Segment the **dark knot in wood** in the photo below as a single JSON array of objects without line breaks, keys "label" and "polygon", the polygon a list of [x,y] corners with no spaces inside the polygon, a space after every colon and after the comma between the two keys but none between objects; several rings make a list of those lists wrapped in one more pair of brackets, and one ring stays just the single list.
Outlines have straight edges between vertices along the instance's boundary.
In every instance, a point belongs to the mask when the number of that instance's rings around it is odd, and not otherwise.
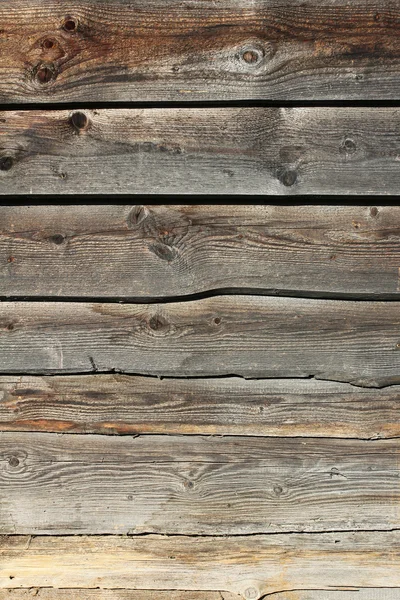
[{"label": "dark knot in wood", "polygon": [[76,131],[83,131],[87,129],[90,123],[89,119],[85,113],[81,111],[76,111],[71,115],[70,120],[71,125],[73,126]]},{"label": "dark knot in wood", "polygon": [[3,171],[9,171],[13,166],[14,162],[13,158],[9,156],[5,156],[5,157],[0,158],[0,170]]}]

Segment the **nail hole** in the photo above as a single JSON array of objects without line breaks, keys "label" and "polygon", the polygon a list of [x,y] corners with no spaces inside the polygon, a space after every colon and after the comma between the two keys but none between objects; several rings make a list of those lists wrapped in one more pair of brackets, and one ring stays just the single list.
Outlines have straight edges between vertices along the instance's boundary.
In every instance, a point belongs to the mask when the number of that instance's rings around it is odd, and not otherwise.
[{"label": "nail hole", "polygon": [[44,65],[40,67],[39,67],[36,72],[36,77],[39,83],[42,84],[47,84],[53,79],[54,73],[53,69],[49,66]]},{"label": "nail hole", "polygon": [[87,115],[84,113],[79,111],[73,113],[70,118],[70,121],[73,126],[76,130],[84,130],[88,125],[89,121]]},{"label": "nail hole", "polygon": [[77,27],[77,23],[76,23],[75,19],[69,17],[65,19],[63,26],[66,31],[71,32],[75,31]]},{"label": "nail hole", "polygon": [[281,183],[285,186],[289,187],[294,185],[296,183],[297,179],[297,175],[296,171],[290,170],[283,170],[279,175],[279,179]]},{"label": "nail hole", "polygon": [[379,211],[378,211],[377,207],[372,207],[371,206],[370,213],[372,217],[376,217],[377,216]]},{"label": "nail hole", "polygon": [[162,329],[167,327],[167,323],[163,317],[155,315],[155,316],[151,317],[149,321],[149,326],[152,330],[157,331],[162,330]]},{"label": "nail hole", "polygon": [[14,163],[13,158],[9,156],[5,156],[7,157],[2,157],[0,160],[0,170],[3,171],[9,171],[12,167]]},{"label": "nail hole", "polygon": [[43,41],[42,47],[46,49],[50,49],[54,47],[54,43],[51,39],[47,39]]},{"label": "nail hole", "polygon": [[214,323],[217,325],[219,325],[221,322],[221,318],[218,317],[214,319]]},{"label": "nail hole", "polygon": [[348,153],[354,153],[356,150],[356,146],[355,142],[351,139],[346,139],[343,144],[345,149]]},{"label": "nail hole", "polygon": [[54,235],[49,238],[53,243],[57,245],[61,245],[65,240],[65,238],[64,236],[60,234],[55,234],[57,235]]},{"label": "nail hole", "polygon": [[253,50],[246,50],[242,55],[243,60],[247,63],[249,64],[253,64],[259,61],[260,55],[259,57],[259,53]]}]

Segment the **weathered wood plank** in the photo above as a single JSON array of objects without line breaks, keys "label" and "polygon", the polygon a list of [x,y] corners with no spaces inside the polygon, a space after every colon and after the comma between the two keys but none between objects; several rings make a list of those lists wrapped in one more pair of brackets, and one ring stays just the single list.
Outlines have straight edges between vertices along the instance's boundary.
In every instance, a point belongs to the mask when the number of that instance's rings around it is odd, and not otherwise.
[{"label": "weathered wood plank", "polygon": [[0,206],[0,296],[79,297],[149,299],[187,295],[215,290],[253,290],[261,293],[344,294],[385,298],[399,296],[400,234],[400,206],[349,206],[327,205],[314,206],[194,205],[179,206],[123,205],[67,206],[59,205],[37,206]]},{"label": "weathered wood plank", "polygon": [[[235,108],[171,109],[106,109],[71,113],[67,111],[12,111],[0,113],[0,194],[112,194],[116,193],[175,194],[269,194],[273,195],[324,194],[398,194],[400,187],[400,129],[397,108]],[[168,250],[163,254],[164,260],[173,260],[174,254]]]},{"label": "weathered wood plank", "polygon": [[149,377],[98,374],[94,375],[35,377],[31,376],[0,376],[0,431],[31,431],[118,434],[152,433],[159,434],[201,434],[224,435],[331,437],[356,438],[383,438],[400,437],[400,385],[379,390],[358,388],[346,384],[313,380],[244,380],[239,378],[213,379],[160,379]]},{"label": "weathered wood plank", "polygon": [[400,527],[399,503],[400,499],[400,440],[363,441],[338,439],[170,436],[146,436],[135,438],[108,436],[10,432],[0,434],[0,497],[1,501],[0,534],[119,534],[158,533],[196,535],[229,535],[289,532],[314,532],[342,530],[387,530]]},{"label": "weathered wood plank", "polygon": [[241,594],[248,600],[256,600],[265,594],[284,590],[374,587],[400,587],[400,532],[375,533],[335,533],[319,535],[286,535],[220,538],[196,538],[152,536],[133,538],[112,536],[100,537],[32,537],[17,536],[0,538],[2,557],[0,568],[0,587],[7,588],[51,586],[65,588],[108,588],[214,590],[223,590]]},{"label": "weathered wood plank", "polygon": [[[95,589],[64,589],[42,588],[21,589],[14,588],[10,589],[0,589],[0,600],[32,600],[32,596],[42,600],[237,600],[242,597],[228,592],[213,592],[165,590],[149,590]],[[299,590],[287,592],[279,592],[274,594],[274,600],[398,600],[400,596],[400,588],[351,588],[347,590]]]},{"label": "weathered wood plank", "polygon": [[398,99],[400,94],[400,9],[390,0],[366,0],[349,3],[344,0],[256,0],[250,5],[243,0],[219,0],[211,3],[204,0],[148,0],[144,3],[137,0],[80,0],[14,0],[0,3],[1,41],[0,70],[0,102],[175,100],[284,99]]},{"label": "weathered wood plank", "polygon": [[[32,600],[32,596],[38,600],[161,600],[240,600],[240,596],[226,592],[210,591],[206,592],[198,591],[160,590],[128,590],[116,589],[112,590],[96,589],[66,589],[40,588],[22,589],[12,588],[10,589],[0,589],[0,600]],[[380,590],[374,590],[378,593],[373,599],[366,589],[362,590],[354,597],[348,595],[344,597],[337,592],[326,597],[322,596],[322,600],[398,600],[400,596],[400,589],[393,588],[385,594],[385,590],[379,595]],[[282,598],[276,600],[291,600],[293,599],[286,596]],[[292,600],[302,600],[301,595],[300,597]],[[310,600],[314,599],[311,593]]]},{"label": "weathered wood plank", "polygon": [[[214,592],[163,590],[81,589],[68,589],[38,588],[24,589],[12,588],[10,589],[0,589],[0,600],[32,600],[32,595],[39,600],[237,600],[241,597],[224,591]],[[400,600],[400,588],[352,588],[347,590],[299,590],[274,594],[274,600]]]},{"label": "weathered wood plank", "polygon": [[377,387],[400,383],[399,308],[396,302],[363,302],[244,296],[222,296],[197,301],[162,304],[67,303],[61,302],[0,302],[0,373],[12,374],[82,373],[117,370],[125,372],[165,376],[191,376],[240,375],[247,378],[268,377],[311,377],[347,382],[367,387]]}]

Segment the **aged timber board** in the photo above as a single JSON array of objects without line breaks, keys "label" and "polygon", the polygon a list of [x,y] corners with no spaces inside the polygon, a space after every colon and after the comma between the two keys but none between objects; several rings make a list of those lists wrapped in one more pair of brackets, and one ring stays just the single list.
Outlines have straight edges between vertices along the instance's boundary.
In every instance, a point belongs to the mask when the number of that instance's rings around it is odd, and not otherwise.
[{"label": "aged timber board", "polygon": [[[154,590],[90,589],[59,589],[43,588],[21,589],[14,588],[10,589],[0,589],[0,600],[32,600],[33,595],[39,600],[241,600],[241,596],[224,591],[213,592],[167,590]],[[299,590],[274,594],[274,600],[400,600],[400,588],[351,588],[347,590]]]},{"label": "aged timber board", "polygon": [[0,307],[0,372],[4,374],[89,373],[112,371],[174,377],[193,376],[238,375],[248,378],[267,377],[311,377],[347,382],[369,387],[400,384],[400,313],[395,302],[363,302],[247,296],[222,296],[195,301],[160,304],[133,304],[58,302],[1,302]]},{"label": "aged timber board", "polygon": [[289,108],[276,107],[262,108],[232,108],[101,109],[88,111],[0,111],[0,194],[113,194],[117,193],[150,194],[261,194],[282,195],[317,194],[378,194],[383,195],[398,194],[400,187],[400,113],[398,108],[327,107]]},{"label": "aged timber board", "polygon": [[361,440],[255,437],[145,436],[62,435],[51,433],[3,432],[0,436],[0,497],[2,508],[0,519],[0,534],[138,534],[149,533],[199,535],[225,535],[366,530],[389,530],[400,527],[399,505],[400,501],[400,440]]},{"label": "aged timber board", "polygon": [[144,301],[197,294],[235,291],[265,293],[366,298],[398,298],[400,293],[400,206],[280,205],[138,205],[90,205],[0,206],[0,297],[26,297],[125,298]]},{"label": "aged timber board", "polygon": [[400,92],[400,12],[397,3],[389,0],[358,0],[350,3],[343,0],[256,0],[250,3],[243,0],[187,0],[183,3],[179,0],[91,0],[1,0],[0,7],[1,36],[0,71],[0,102],[152,101],[230,100],[269,99],[289,100],[342,99],[398,99]]},{"label": "aged timber board", "polygon": [[[137,538],[110,536],[89,536],[47,537],[13,536],[0,539],[2,558],[0,569],[0,587],[7,588],[49,586],[63,588],[104,588],[213,590],[239,593],[248,600],[257,600],[265,594],[287,590],[328,589],[370,587],[400,587],[400,542],[398,530],[394,532],[305,534],[267,536],[198,538],[151,535]],[[354,592],[354,600],[359,596]]]},{"label": "aged timber board", "polygon": [[274,436],[290,437],[297,436],[374,439],[400,437],[400,386],[391,386],[382,389],[362,388],[342,383],[309,379],[280,379],[246,380],[234,377],[220,378],[163,379],[115,374],[95,375],[31,376],[0,376],[0,431],[30,431],[117,434],[184,434]]}]

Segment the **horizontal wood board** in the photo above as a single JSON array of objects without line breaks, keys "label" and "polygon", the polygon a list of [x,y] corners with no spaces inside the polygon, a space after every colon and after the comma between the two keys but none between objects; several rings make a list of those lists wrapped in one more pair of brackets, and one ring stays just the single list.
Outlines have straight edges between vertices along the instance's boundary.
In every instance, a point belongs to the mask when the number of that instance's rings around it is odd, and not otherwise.
[{"label": "horizontal wood board", "polygon": [[[241,596],[227,592],[213,592],[165,590],[127,590],[115,589],[111,590],[99,589],[62,589],[40,588],[21,589],[14,588],[10,589],[0,589],[0,600],[32,600],[32,596],[42,600],[240,600]],[[299,590],[274,594],[274,600],[398,600],[400,596],[400,588],[352,588],[347,590]]]},{"label": "horizontal wood board", "polygon": [[398,298],[400,289],[400,206],[302,205],[83,205],[58,205],[0,206],[0,296],[27,297],[128,298],[145,301],[221,291],[236,291],[273,294],[311,295],[363,298]]},{"label": "horizontal wood board", "polygon": [[132,437],[8,432],[0,434],[0,496],[2,508],[0,534],[131,534],[156,533],[198,535],[229,535],[292,532],[317,532],[341,530],[388,530],[400,527],[399,503],[400,499],[400,442],[396,440],[364,441],[360,440],[235,437],[149,436]]},{"label": "horizontal wood board", "polygon": [[13,536],[0,539],[2,558],[0,569],[0,587],[7,588],[50,586],[64,588],[88,588],[177,589],[215,591],[221,590],[243,595],[248,600],[256,600],[267,593],[287,590],[374,587],[400,587],[400,548],[399,531],[384,533],[338,533],[315,535],[289,535],[212,538],[192,538],[177,536],[113,537],[47,537]]},{"label": "horizontal wood board", "polygon": [[400,315],[397,303],[324,300],[246,296],[223,296],[194,301],[163,304],[132,304],[57,302],[1,302],[0,307],[0,373],[7,374],[91,373],[112,371],[174,377],[238,375],[248,378],[311,377],[347,382],[366,387],[380,387],[400,383]]},{"label": "horizontal wood board", "polygon": [[205,0],[148,0],[144,2],[125,0],[68,1],[58,0],[15,0],[0,3],[1,40],[2,48],[0,63],[0,102],[175,101],[273,99],[277,100],[356,99],[398,99],[400,94],[400,11],[397,4],[388,0],[359,0],[349,3],[344,0],[256,0],[250,4],[242,0],[216,0],[211,3]]},{"label": "horizontal wood board", "polygon": [[194,434],[256,436],[361,438],[370,439],[400,437],[400,386],[391,386],[380,390],[356,387],[341,383],[304,379],[244,380],[240,378],[183,379],[163,379],[115,374],[111,375],[91,375],[38,377],[32,376],[0,376],[0,431],[35,431],[73,433],[122,434]]},{"label": "horizontal wood board", "polygon": [[23,194],[245,194],[263,194],[293,196],[301,194],[360,195],[390,195],[400,193],[400,124],[398,108],[328,107],[208,108],[102,109],[79,111],[0,111],[0,195]]}]

